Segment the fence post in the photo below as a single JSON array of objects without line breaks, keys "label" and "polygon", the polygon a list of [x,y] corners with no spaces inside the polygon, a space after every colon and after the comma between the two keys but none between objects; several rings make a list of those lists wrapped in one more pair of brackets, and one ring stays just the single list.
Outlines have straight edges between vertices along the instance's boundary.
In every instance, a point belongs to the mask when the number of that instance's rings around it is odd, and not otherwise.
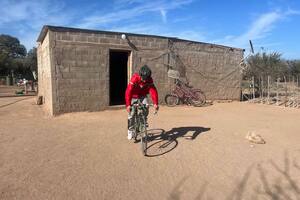
[{"label": "fence post", "polygon": [[267,102],[269,105],[270,101],[269,102],[270,98],[270,76],[269,75],[267,76],[268,80],[267,80],[268,82],[267,85],[268,83],[267,88]]},{"label": "fence post", "polygon": [[292,77],[293,85],[295,84],[295,77],[294,76]]},{"label": "fence post", "polygon": [[252,78],[252,88],[253,98],[253,102],[255,99],[255,86],[254,75]]},{"label": "fence post", "polygon": [[260,96],[261,100],[261,103],[264,103],[264,86],[263,77],[261,77],[261,98]]},{"label": "fence post", "polygon": [[276,105],[279,105],[279,78],[277,78],[276,81],[277,85],[276,92]]},{"label": "fence post", "polygon": [[25,81],[24,86],[25,94],[29,93],[28,92],[28,89],[27,84]]},{"label": "fence post", "polygon": [[10,77],[8,76],[6,76],[6,85],[9,86],[10,84]]},{"label": "fence post", "polygon": [[[285,95],[284,102],[285,106],[287,106],[288,92],[288,87],[289,81],[287,84],[286,77],[287,76],[284,76],[285,88]],[[290,81],[290,76],[289,79]]]},{"label": "fence post", "polygon": [[296,95],[297,96],[296,99],[296,104],[297,108],[299,108],[299,104],[300,98],[299,99],[300,94],[299,87],[299,77],[297,74],[297,82]]},{"label": "fence post", "polygon": [[295,77],[293,74],[292,78],[293,82],[292,86],[292,90],[291,94],[292,96],[291,97],[292,103],[292,107],[296,107],[296,99],[297,101],[296,96],[296,86]]}]

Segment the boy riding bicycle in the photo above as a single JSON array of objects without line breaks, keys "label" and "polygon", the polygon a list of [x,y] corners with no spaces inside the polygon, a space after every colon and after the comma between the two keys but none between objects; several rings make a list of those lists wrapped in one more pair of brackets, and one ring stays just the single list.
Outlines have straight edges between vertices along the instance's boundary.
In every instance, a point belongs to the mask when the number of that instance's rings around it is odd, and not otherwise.
[{"label": "boy riding bicycle", "polygon": [[139,73],[135,73],[132,77],[129,84],[128,85],[125,94],[126,109],[128,113],[128,140],[132,139],[133,131],[133,127],[134,123],[132,119],[133,115],[131,107],[132,104],[138,99],[147,107],[145,115],[146,117],[146,121],[147,123],[147,118],[149,111],[149,105],[147,99],[147,95],[150,93],[151,98],[153,102],[156,112],[159,108],[158,103],[158,95],[156,87],[154,85],[153,80],[151,76],[151,69],[146,65],[145,65],[140,68]]}]

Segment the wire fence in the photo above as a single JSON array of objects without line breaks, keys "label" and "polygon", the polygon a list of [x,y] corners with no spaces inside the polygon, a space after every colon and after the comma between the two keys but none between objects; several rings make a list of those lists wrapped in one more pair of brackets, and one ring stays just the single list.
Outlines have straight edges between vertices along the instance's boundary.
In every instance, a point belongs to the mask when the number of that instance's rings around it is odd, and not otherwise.
[{"label": "wire fence", "polygon": [[7,77],[5,76],[0,76],[0,85],[6,85],[7,83]]},{"label": "wire fence", "polygon": [[244,101],[246,100],[251,103],[257,103],[273,105],[289,107],[298,108],[300,107],[300,89],[299,76],[289,76],[273,77],[269,75],[265,75],[267,76],[262,76],[258,78],[253,77],[249,80],[243,81],[242,86],[242,100]]}]

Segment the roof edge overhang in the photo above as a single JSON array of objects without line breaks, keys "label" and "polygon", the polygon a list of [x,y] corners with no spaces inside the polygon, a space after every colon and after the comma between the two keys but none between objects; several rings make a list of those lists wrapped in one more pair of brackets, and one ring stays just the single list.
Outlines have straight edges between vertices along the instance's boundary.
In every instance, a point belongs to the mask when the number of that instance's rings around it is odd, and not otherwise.
[{"label": "roof edge overhang", "polygon": [[101,34],[125,34],[129,36],[134,36],[153,37],[158,38],[167,39],[180,42],[188,42],[202,44],[208,45],[212,45],[217,47],[233,49],[241,51],[245,51],[245,49],[227,46],[223,45],[208,43],[196,41],[189,40],[177,38],[178,37],[170,37],[154,35],[139,34],[123,32],[115,32],[111,31],[95,30],[87,29],[75,28],[65,27],[48,25],[44,25],[38,37],[37,42],[38,42],[42,43],[47,34],[48,31],[61,32],[76,32]]}]

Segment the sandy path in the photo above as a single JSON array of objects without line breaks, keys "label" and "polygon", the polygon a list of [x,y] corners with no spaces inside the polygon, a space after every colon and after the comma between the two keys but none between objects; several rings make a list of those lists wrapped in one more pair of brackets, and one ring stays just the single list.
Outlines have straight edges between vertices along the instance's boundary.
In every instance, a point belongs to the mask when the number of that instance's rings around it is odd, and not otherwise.
[{"label": "sandy path", "polygon": [[[181,107],[174,108],[162,107],[158,116],[150,115],[150,123],[154,139],[148,151],[150,157],[143,157],[139,145],[127,140],[126,135],[126,114],[124,110],[115,110],[99,112],[66,114],[55,118],[46,117],[39,106],[33,105],[35,99],[27,97],[20,101],[21,97],[16,98],[0,98],[0,199],[250,199],[300,199],[300,110],[273,106],[248,104],[239,102],[218,104],[203,108]],[[257,145],[251,146],[245,137],[249,131],[253,131],[263,136],[267,143],[263,145]],[[166,136],[161,139],[162,130]]]}]

